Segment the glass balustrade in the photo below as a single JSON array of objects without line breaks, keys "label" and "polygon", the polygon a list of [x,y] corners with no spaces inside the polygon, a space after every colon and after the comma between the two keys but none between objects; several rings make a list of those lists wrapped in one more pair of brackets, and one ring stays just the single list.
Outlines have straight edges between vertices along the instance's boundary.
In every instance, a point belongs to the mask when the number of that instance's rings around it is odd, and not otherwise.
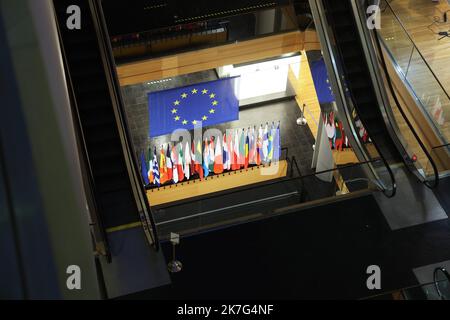
[{"label": "glass balustrade", "polygon": [[382,24],[382,28],[378,31],[383,45],[391,59],[397,72],[416,100],[419,107],[441,140],[443,145],[448,143],[450,138],[450,97],[448,92],[443,86],[424,57],[421,53],[395,13],[386,1],[381,1],[381,6],[383,9],[381,14]]}]

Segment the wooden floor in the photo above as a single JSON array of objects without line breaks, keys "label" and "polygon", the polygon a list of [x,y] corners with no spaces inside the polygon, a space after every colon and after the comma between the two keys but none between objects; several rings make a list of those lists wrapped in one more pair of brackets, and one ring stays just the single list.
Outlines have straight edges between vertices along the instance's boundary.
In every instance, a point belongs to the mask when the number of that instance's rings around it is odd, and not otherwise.
[{"label": "wooden floor", "polygon": [[[450,9],[446,0],[435,3],[429,0],[392,0],[391,5],[416,45],[447,93],[450,93],[450,37],[439,40],[440,36],[434,33],[450,30],[450,23],[432,23],[439,17],[442,22],[444,12]],[[413,87],[431,115],[433,115],[439,102],[444,110],[444,120],[439,126],[448,143],[450,139],[450,102],[444,91],[437,84],[428,68],[416,51],[412,56],[410,67],[408,66],[413,50],[409,40],[401,29],[394,23],[391,15],[384,13],[382,17],[382,34],[403,71],[408,69],[407,78]]]}]

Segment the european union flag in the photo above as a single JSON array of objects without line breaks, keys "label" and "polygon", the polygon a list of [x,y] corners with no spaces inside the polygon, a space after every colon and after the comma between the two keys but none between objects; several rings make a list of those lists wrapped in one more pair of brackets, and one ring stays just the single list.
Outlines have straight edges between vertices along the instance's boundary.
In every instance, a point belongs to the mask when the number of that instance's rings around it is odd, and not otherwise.
[{"label": "european union flag", "polygon": [[150,130],[149,134],[151,138],[171,133],[177,129],[182,129],[191,130],[202,124],[203,127],[232,121],[239,119],[239,101],[237,96],[239,77],[232,77],[193,85],[179,88],[150,93],[148,94],[149,102]]},{"label": "european union flag", "polygon": [[330,103],[335,101],[335,99],[329,79],[325,63],[323,58],[317,61],[311,63],[311,71],[319,102],[320,103]]}]

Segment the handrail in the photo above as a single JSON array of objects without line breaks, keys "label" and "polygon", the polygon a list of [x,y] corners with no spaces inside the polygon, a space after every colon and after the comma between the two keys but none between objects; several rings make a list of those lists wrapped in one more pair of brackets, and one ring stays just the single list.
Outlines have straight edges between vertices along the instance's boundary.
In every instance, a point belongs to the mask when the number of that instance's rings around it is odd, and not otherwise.
[{"label": "handrail", "polygon": [[[382,51],[381,44],[381,40],[379,39],[378,32],[374,30],[373,34],[378,51],[379,58],[384,72],[386,76],[388,86],[394,100],[403,118],[407,124],[410,130],[413,134],[415,138],[418,142],[421,148],[427,157],[432,166],[434,174],[434,183],[429,183],[428,179],[424,178],[424,182],[428,187],[433,188],[438,186],[439,182],[439,173],[436,164],[422,141],[413,126],[400,104],[396,93],[393,86],[391,77],[389,75],[385,59]],[[390,117],[388,121],[391,121]]]},{"label": "handrail", "polygon": [[432,147],[432,150],[434,150],[446,147],[448,147],[446,148],[450,147],[450,143],[445,143],[445,144],[437,146]]},{"label": "handrail", "polygon": [[[354,168],[360,167],[364,165],[369,165],[383,160],[380,158],[375,158],[374,160],[368,161],[363,162],[351,163],[330,169],[325,170],[298,176],[296,177],[287,177],[281,178],[275,181],[267,182],[264,183],[264,186],[270,186],[293,181],[301,180],[303,189],[304,187],[304,179],[309,178],[316,177],[319,175],[340,171],[345,169]],[[155,211],[159,211],[176,207],[180,205],[184,205],[194,203],[198,201],[198,198],[193,199],[172,203],[155,206]],[[255,187],[254,185],[250,185],[241,187],[235,190],[228,191],[226,194],[228,195],[238,193],[245,190],[249,190]],[[208,200],[216,197],[216,194],[201,196],[201,200]]]},{"label": "handrail", "polygon": [[[97,188],[93,176],[92,166],[89,159],[86,142],[82,128],[81,122],[81,118],[79,113],[72,80],[68,67],[68,62],[66,52],[63,43],[61,31],[59,23],[56,23],[57,31],[60,43],[61,55],[64,62],[63,64],[65,73],[66,82],[70,104],[73,106],[72,113],[75,119],[74,123],[78,141],[81,145],[82,150],[81,154],[86,165],[87,177],[87,182],[89,186],[89,191],[91,195],[89,203],[90,201],[96,214],[100,211],[96,200]],[[108,238],[107,238],[101,215],[95,214],[96,222],[101,236],[101,240],[104,244],[105,255],[108,263],[111,263],[112,257],[109,247]],[[59,21],[56,13],[56,9],[54,9],[55,21]],[[83,165],[81,169],[83,170]]]},{"label": "handrail", "polygon": [[104,52],[106,56],[102,56],[102,58],[108,67],[110,72],[110,77],[107,81],[111,81],[110,86],[112,97],[115,101],[116,108],[119,118],[118,124],[124,136],[125,144],[123,148],[124,152],[124,156],[128,157],[128,162],[131,168],[130,181],[132,183],[131,179],[139,181],[134,181],[134,185],[138,188],[137,192],[139,193],[141,206],[143,204],[143,218],[141,215],[141,220],[143,224],[144,232],[146,228],[150,228],[153,243],[152,244],[156,251],[159,251],[160,247],[156,226],[152,217],[152,212],[147,198],[142,176],[137,165],[138,162],[135,154],[133,145],[130,143],[132,140],[129,133],[130,133],[123,108],[124,103],[123,102],[121,96],[116,90],[120,87],[116,70],[114,64],[114,59],[108,34],[107,27],[100,0],[90,0],[91,9],[93,10],[93,18],[99,19],[96,21],[101,42],[100,45],[105,49]]},{"label": "handrail", "polygon": [[[418,96],[412,84],[408,80],[406,74],[402,74],[404,73],[398,70],[402,68],[398,64],[393,54],[390,50],[387,45],[383,40],[379,38],[380,42],[386,50],[386,54],[389,56],[393,63],[396,71],[398,75],[402,78],[404,84],[408,91],[419,106],[423,112],[423,114],[426,118],[433,129],[435,133],[441,140],[446,141],[446,137],[441,133],[439,128],[433,120],[430,115],[426,110],[426,107]],[[416,49],[414,47],[412,52]],[[411,54],[412,57],[413,52]]]},{"label": "handrail", "polygon": [[446,269],[442,267],[439,267],[434,270],[433,275],[434,284],[437,292],[438,292],[440,298],[444,300],[444,296],[441,291],[439,287],[439,283],[442,282],[437,279],[438,272],[441,272],[444,276],[449,284],[450,284],[450,275]]},{"label": "handrail", "polygon": [[396,13],[393,9],[391,5],[388,1],[383,0],[389,8],[401,27],[413,46],[416,50],[436,80],[444,93],[450,101],[450,95],[446,90],[442,84],[425,58],[417,46],[404,25]]}]

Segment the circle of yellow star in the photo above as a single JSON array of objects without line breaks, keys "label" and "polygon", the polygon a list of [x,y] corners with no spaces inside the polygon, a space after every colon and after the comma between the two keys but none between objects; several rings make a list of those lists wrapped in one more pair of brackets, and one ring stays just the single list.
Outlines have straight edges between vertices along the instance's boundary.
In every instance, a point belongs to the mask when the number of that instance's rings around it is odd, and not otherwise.
[{"label": "circle of yellow star", "polygon": [[202,89],[202,94],[207,94],[208,92],[207,88],[206,90],[205,88],[203,91]]},{"label": "circle of yellow star", "polygon": [[218,104],[218,101],[213,101],[212,105],[215,106],[219,105]]},{"label": "circle of yellow star", "polygon": [[207,116],[203,116],[202,119],[204,121],[205,121],[209,118]]},{"label": "circle of yellow star", "polygon": [[181,95],[182,99],[186,99],[188,95],[186,94],[188,93],[184,93]]},{"label": "circle of yellow star", "polygon": [[193,89],[192,92],[192,94],[197,94],[198,92],[198,90],[197,89]]},{"label": "circle of yellow star", "polygon": [[211,109],[209,112],[210,114],[214,114],[215,113],[215,109]]},{"label": "circle of yellow star", "polygon": [[175,114],[179,111],[178,110],[174,108],[174,110],[173,108],[171,112],[173,113],[171,114]]},{"label": "circle of yellow star", "polygon": [[179,121],[180,119],[179,115],[178,117],[177,115],[174,119],[175,121]]},{"label": "circle of yellow star", "polygon": [[180,105],[180,101],[176,100],[174,103],[175,107],[176,106]]},{"label": "circle of yellow star", "polygon": [[215,95],[214,93],[210,95],[210,98],[213,99],[216,97],[216,93]]},{"label": "circle of yellow star", "polygon": [[182,123],[184,125],[185,125],[189,122],[187,120],[183,120]]}]

